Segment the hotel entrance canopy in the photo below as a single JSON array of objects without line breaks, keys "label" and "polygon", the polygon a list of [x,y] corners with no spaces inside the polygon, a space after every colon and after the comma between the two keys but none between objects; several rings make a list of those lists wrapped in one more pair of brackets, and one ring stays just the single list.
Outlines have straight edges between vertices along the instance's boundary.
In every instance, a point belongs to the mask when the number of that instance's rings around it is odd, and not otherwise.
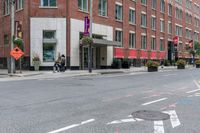
[{"label": "hotel entrance canopy", "polygon": [[[118,47],[122,45],[121,44],[120,42],[105,40],[106,39],[93,39],[93,44],[92,45],[101,47],[110,46],[114,46]],[[82,40],[80,40],[80,44],[82,45]]]}]

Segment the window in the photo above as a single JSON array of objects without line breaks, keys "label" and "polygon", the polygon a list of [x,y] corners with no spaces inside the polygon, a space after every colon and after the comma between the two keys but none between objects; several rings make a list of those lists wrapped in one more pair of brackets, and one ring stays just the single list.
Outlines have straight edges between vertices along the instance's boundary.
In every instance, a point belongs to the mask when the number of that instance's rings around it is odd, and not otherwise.
[{"label": "window", "polygon": [[78,0],[78,6],[79,10],[86,12],[88,12],[88,0]]},{"label": "window", "polygon": [[194,19],[194,25],[197,27],[199,27],[199,20],[196,16]]},{"label": "window", "polygon": [[24,1],[25,0],[17,0],[16,5],[16,10],[18,10],[23,9]]},{"label": "window", "polygon": [[122,31],[118,30],[116,30],[115,33],[115,41],[120,42],[122,42]]},{"label": "window", "polygon": [[183,44],[181,43],[179,43],[179,49],[177,50],[182,51],[183,51]]},{"label": "window", "polygon": [[56,31],[43,31],[43,61],[46,62],[54,62],[55,60],[55,53],[56,55],[55,51],[56,47],[56,43],[57,43],[55,35]]},{"label": "window", "polygon": [[156,18],[154,17],[152,17],[152,19],[151,23],[152,21],[151,26],[152,30],[156,30]]},{"label": "window", "polygon": [[141,16],[141,25],[142,27],[146,27],[147,23],[147,21],[146,14],[142,13]]},{"label": "window", "polygon": [[57,5],[57,1],[55,0],[41,0],[41,6],[50,7],[55,7]]},{"label": "window", "polygon": [[10,14],[10,0],[5,0],[4,3],[4,15],[6,15]]},{"label": "window", "polygon": [[170,22],[168,22],[168,33],[171,34],[172,34],[172,23]]},{"label": "window", "polygon": [[165,31],[165,25],[164,20],[160,20],[160,31],[163,32]]},{"label": "window", "polygon": [[195,32],[194,33],[194,37],[195,41],[199,41],[199,33]]},{"label": "window", "polygon": [[176,26],[175,31],[176,29],[176,35],[182,37],[182,27],[181,27],[177,25]]},{"label": "window", "polygon": [[8,45],[9,43],[9,37],[6,33],[4,36],[4,45]]},{"label": "window", "polygon": [[129,48],[135,48],[135,41],[136,43],[135,33],[129,33]]},{"label": "window", "polygon": [[142,35],[141,38],[141,49],[146,49],[147,47],[147,40],[146,35]]},{"label": "window", "polygon": [[107,0],[99,0],[99,15],[102,16],[107,16]]},{"label": "window", "polygon": [[186,38],[188,39],[192,39],[192,31],[188,29],[186,29]]},{"label": "window", "polygon": [[183,14],[182,9],[180,9],[176,7],[176,13],[175,11],[176,17],[176,19],[178,19],[182,20],[182,16]]},{"label": "window", "polygon": [[172,6],[169,2],[168,7],[168,15],[171,16],[172,16]]},{"label": "window", "polygon": [[144,6],[145,5],[147,4],[147,0],[141,0],[141,2]]},{"label": "window", "polygon": [[161,12],[163,12],[164,14],[165,10],[165,1],[163,0],[161,0],[160,4],[160,8]]},{"label": "window", "polygon": [[131,24],[135,24],[135,10],[131,9],[129,9],[129,21]]},{"label": "window", "polygon": [[190,0],[186,0],[186,8],[191,9],[192,7],[192,1]]},{"label": "window", "polygon": [[156,39],[157,38],[153,37],[151,39],[151,50],[156,50]]},{"label": "window", "polygon": [[164,43],[164,39],[160,39],[160,51],[164,51],[165,50]]},{"label": "window", "polygon": [[122,20],[122,7],[123,6],[116,4],[116,14],[115,18],[118,20]]},{"label": "window", "polygon": [[157,7],[157,0],[152,0],[152,9],[156,9]]}]

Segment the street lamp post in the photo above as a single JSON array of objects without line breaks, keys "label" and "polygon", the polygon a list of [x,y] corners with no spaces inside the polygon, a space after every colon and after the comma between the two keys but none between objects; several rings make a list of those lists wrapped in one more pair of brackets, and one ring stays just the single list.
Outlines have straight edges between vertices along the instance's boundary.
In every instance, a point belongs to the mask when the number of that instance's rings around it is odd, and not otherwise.
[{"label": "street lamp post", "polygon": [[[90,38],[92,38],[92,30],[93,16],[93,0],[90,0]],[[90,43],[89,46],[89,56],[88,63],[89,73],[92,73],[92,47]]]},{"label": "street lamp post", "polygon": [[[10,18],[11,26],[11,49],[12,51],[14,47],[13,38],[15,30],[15,12],[14,14],[15,10],[15,0],[11,0],[10,3],[10,16],[11,20]],[[15,73],[15,62],[14,58],[11,57],[10,62],[10,72],[11,74]],[[8,71],[9,73],[9,70]]]}]

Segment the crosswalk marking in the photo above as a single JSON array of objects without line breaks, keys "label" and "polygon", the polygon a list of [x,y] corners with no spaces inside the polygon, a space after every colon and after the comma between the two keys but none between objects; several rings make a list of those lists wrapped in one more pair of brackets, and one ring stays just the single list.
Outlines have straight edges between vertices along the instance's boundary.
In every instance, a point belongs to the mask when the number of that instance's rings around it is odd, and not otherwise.
[{"label": "crosswalk marking", "polygon": [[[174,128],[175,128],[181,125],[181,124],[178,118],[177,114],[175,110],[171,110],[167,111],[164,111],[162,112],[170,115],[170,121],[173,129]],[[107,125],[118,124],[132,122],[145,121],[142,119],[134,118],[133,119],[131,114],[130,116],[129,114],[128,119],[125,119],[117,120],[107,123]],[[164,133],[164,124],[162,120],[160,121],[154,121],[154,133]]]},{"label": "crosswalk marking", "polygon": [[163,121],[154,121],[154,133],[164,133],[164,126]]},{"label": "crosswalk marking", "polygon": [[173,128],[174,128],[181,125],[180,121],[179,120],[175,110],[170,110],[172,111],[165,111],[162,113],[166,113],[170,115],[170,120]]}]

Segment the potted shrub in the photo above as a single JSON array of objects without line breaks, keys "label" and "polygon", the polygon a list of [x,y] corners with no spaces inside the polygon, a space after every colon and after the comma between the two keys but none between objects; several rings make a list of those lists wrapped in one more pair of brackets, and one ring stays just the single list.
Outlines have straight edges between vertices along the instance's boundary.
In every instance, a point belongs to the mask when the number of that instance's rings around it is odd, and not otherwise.
[{"label": "potted shrub", "polygon": [[113,59],[112,68],[116,69],[120,69],[121,67],[121,60],[119,59]]},{"label": "potted shrub", "polygon": [[196,60],[195,63],[196,64],[196,68],[200,68],[200,60]]},{"label": "potted shrub", "polygon": [[39,56],[34,56],[32,60],[33,61],[34,69],[35,71],[39,71],[40,61],[40,60]]},{"label": "potted shrub", "polygon": [[185,69],[186,61],[182,59],[180,59],[176,62],[177,66],[177,69]]},{"label": "potted shrub", "polygon": [[129,59],[123,59],[122,62],[122,68],[124,68],[129,69],[130,67],[130,63]]},{"label": "potted shrub", "polygon": [[150,60],[148,61],[147,61],[146,65],[148,68],[148,72],[153,72],[158,71],[158,69],[159,63],[155,61]]},{"label": "potted shrub", "polygon": [[90,37],[83,37],[82,40],[82,44],[85,45],[91,45],[93,43],[93,39]]}]

